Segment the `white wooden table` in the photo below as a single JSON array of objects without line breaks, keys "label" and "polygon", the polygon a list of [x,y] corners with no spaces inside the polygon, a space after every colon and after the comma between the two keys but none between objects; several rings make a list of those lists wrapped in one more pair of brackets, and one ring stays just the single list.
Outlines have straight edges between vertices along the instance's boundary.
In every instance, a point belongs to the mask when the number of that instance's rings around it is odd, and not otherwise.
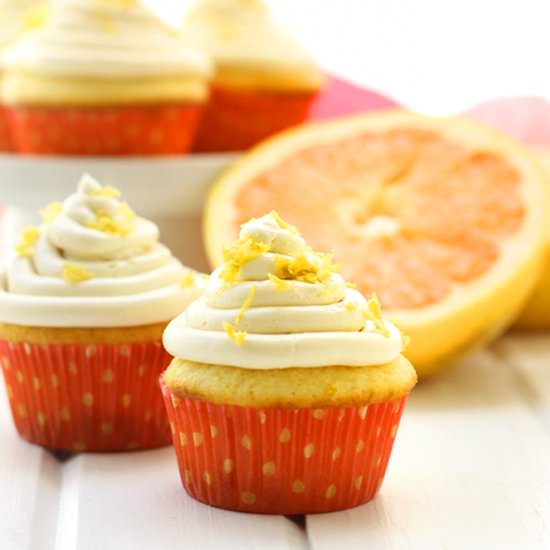
[{"label": "white wooden table", "polygon": [[476,353],[439,378],[420,384],[413,394],[403,420],[385,482],[380,495],[368,505],[335,514],[293,518],[239,514],[211,508],[193,501],[181,488],[172,449],[112,455],[76,455],[63,461],[19,439],[12,426],[3,385],[0,391],[0,549],[6,550],[173,550],[189,549],[330,550],[337,548],[451,550],[486,548],[542,550],[550,548],[550,336],[510,335],[488,349]]}]

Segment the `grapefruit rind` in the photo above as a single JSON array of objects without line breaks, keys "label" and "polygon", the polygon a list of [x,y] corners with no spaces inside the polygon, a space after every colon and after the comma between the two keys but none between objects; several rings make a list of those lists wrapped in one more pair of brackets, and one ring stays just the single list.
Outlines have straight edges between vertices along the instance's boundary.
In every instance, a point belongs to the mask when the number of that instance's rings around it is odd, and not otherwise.
[{"label": "grapefruit rind", "polygon": [[[547,231],[547,243],[545,265],[542,273],[528,302],[516,321],[515,327],[528,330],[545,330],[550,329],[550,215],[546,217],[548,222]],[[541,160],[546,172],[546,185],[550,191],[550,147],[537,146],[536,150]]]},{"label": "grapefruit rind", "polygon": [[256,176],[276,166],[288,156],[308,147],[327,144],[365,132],[382,132],[402,128],[434,131],[451,142],[455,142],[471,150],[489,152],[503,157],[521,176],[521,195],[525,208],[524,222],[518,231],[501,245],[499,257],[488,271],[473,282],[455,286],[448,297],[439,302],[414,310],[386,310],[389,316],[397,320],[405,333],[411,336],[411,344],[406,354],[416,368],[420,376],[427,376],[441,369],[474,345],[487,342],[505,330],[525,305],[543,270],[546,258],[547,225],[546,218],[548,199],[544,170],[534,154],[525,147],[497,131],[460,118],[439,119],[401,111],[390,111],[357,116],[310,124],[286,131],[258,145],[226,171],[212,188],[207,202],[204,226],[205,241],[209,258],[213,265],[220,265],[222,246],[235,237],[235,215],[231,205],[239,190]]}]

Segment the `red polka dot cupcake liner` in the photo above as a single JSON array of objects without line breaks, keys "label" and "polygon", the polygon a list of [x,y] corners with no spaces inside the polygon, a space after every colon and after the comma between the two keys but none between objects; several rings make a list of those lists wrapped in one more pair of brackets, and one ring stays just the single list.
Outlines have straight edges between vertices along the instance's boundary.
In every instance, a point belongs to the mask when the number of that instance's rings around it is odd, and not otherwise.
[{"label": "red polka dot cupcake liner", "polygon": [[200,400],[176,397],[160,380],[169,419],[183,487],[194,498],[212,506],[243,512],[271,514],[308,514],[330,512],[354,507],[370,501],[381,487],[407,397],[384,403],[361,406],[314,409],[252,408],[214,404]]},{"label": "red polka dot cupcake liner", "polygon": [[110,155],[114,156],[184,154],[190,150],[202,110],[202,105],[168,105],[139,107],[55,108],[27,107],[19,106],[7,109],[16,151],[24,154],[98,156]]},{"label": "red polka dot cupcake liner", "polygon": [[171,435],[158,382],[159,375],[171,361],[159,342],[110,344],[40,344],[0,341],[0,359],[14,423],[20,435],[28,441],[55,450],[76,451],[119,451],[154,448],[171,444]]},{"label": "red polka dot cupcake liner", "polygon": [[213,87],[198,129],[194,150],[200,152],[239,151],[246,150],[266,138],[280,131],[303,122],[307,119],[310,107],[318,93],[304,93],[288,94],[272,92],[248,91],[235,91],[220,87]]},{"label": "red polka dot cupcake liner", "polygon": [[0,106],[0,152],[10,152],[14,150],[8,114],[4,108]]}]

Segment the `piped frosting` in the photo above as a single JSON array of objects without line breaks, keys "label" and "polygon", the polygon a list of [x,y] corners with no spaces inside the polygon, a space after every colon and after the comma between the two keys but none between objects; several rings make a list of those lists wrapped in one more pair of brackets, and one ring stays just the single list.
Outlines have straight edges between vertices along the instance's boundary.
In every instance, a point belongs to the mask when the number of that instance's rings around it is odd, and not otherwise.
[{"label": "piped frosting", "polygon": [[330,255],[313,251],[296,230],[273,212],[243,225],[239,239],[224,249],[224,263],[212,274],[204,296],[192,303],[186,312],[170,323],[164,335],[165,348],[174,356],[199,362],[256,369],[270,369],[296,367],[314,367],[335,365],[356,366],[378,365],[390,362],[399,356],[404,344],[400,331],[382,317],[380,306],[375,296],[367,300],[356,290],[347,285]]}]

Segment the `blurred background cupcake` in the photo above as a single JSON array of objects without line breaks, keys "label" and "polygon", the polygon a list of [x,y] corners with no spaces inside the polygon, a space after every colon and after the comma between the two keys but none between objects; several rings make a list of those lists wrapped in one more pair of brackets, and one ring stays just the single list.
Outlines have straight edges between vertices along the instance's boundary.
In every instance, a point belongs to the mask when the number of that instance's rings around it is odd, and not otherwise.
[{"label": "blurred background cupcake", "polygon": [[[45,3],[38,0],[0,0],[0,91],[3,78],[3,58],[6,50],[16,41],[29,25],[33,26],[34,18],[38,11]],[[11,151],[13,146],[9,128],[8,120],[2,104],[0,104],[0,151]]]},{"label": "blurred background cupcake", "polygon": [[202,49],[210,55],[215,65],[215,74],[211,96],[199,128],[195,149],[199,151],[226,151],[247,149],[265,137],[291,126],[302,122],[306,119],[310,105],[323,84],[323,77],[310,56],[298,42],[285,30],[276,25],[261,0],[202,0],[191,9],[182,27],[182,36],[185,43]]},{"label": "blurred background cupcake", "polygon": [[209,63],[204,53],[181,47],[177,35],[137,0],[54,0],[45,27],[25,39],[7,53],[4,83],[4,98],[11,121],[16,150],[22,153],[78,155],[148,155],[185,153],[190,147],[208,90]]}]

